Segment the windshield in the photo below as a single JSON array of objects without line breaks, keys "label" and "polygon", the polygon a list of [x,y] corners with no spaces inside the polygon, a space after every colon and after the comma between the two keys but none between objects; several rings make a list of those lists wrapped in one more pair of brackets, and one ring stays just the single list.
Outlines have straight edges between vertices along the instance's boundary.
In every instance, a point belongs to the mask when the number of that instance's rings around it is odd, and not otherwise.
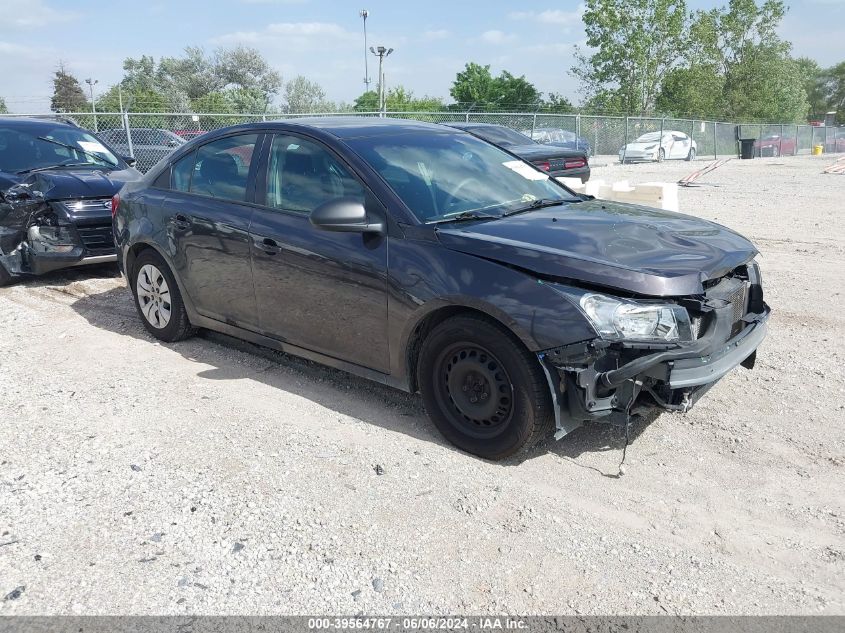
[{"label": "windshield", "polygon": [[467,130],[471,133],[492,143],[503,146],[524,145],[531,145],[535,143],[534,140],[512,129],[501,126],[484,126],[471,128]]},{"label": "windshield", "polygon": [[119,165],[119,160],[93,135],[83,130],[69,127],[40,127],[29,130],[0,127],[0,171],[9,172],[19,172],[60,165],[66,165],[114,168]]},{"label": "windshield", "polygon": [[465,214],[491,215],[497,217],[525,207],[536,200],[567,201],[576,200],[570,192],[543,172],[495,147],[469,135],[427,132],[353,139],[346,142],[376,170],[421,222],[435,222]]}]

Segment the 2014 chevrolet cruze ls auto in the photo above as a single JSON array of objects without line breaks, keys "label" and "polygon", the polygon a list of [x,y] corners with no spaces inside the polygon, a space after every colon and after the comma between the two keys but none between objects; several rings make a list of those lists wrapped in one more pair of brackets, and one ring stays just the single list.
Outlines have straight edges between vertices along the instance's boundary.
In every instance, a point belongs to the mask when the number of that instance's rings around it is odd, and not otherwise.
[{"label": "2014 chevrolet cruze ls auto", "polygon": [[390,119],[317,118],[239,126],[213,132],[184,146],[137,183],[126,184],[116,201],[114,228],[119,257],[143,324],[164,342],[181,340],[201,326],[311,359],[412,392],[421,391],[428,414],[445,437],[464,450],[492,459],[509,456],[556,426],[558,439],[589,420],[622,424],[651,408],[686,411],[707,389],[738,364],[751,368],[769,318],[753,244],[725,227],[685,215],[577,196],[540,170],[467,133],[437,125]]}]

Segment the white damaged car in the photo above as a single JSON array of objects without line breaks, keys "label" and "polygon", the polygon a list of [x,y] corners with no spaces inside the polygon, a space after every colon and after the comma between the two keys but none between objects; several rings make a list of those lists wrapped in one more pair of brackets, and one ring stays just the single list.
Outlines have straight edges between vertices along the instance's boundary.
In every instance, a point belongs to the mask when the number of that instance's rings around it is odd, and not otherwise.
[{"label": "white damaged car", "polygon": [[688,135],[682,132],[669,130],[661,132],[651,132],[643,134],[634,141],[623,146],[619,151],[619,159],[621,163],[639,161],[654,161],[661,162],[667,159],[681,159],[689,161],[695,159],[697,148],[696,142]]}]

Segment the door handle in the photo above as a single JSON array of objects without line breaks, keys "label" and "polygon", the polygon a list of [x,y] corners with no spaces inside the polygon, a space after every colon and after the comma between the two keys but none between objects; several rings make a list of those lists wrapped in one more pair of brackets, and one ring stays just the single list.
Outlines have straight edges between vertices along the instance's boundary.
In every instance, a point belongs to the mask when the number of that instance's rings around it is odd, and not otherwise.
[{"label": "door handle", "polygon": [[269,255],[274,255],[281,252],[282,248],[276,241],[270,238],[255,238],[254,243],[257,248]]},{"label": "door handle", "polygon": [[173,219],[172,222],[174,226],[177,230],[186,230],[190,228],[191,224],[191,220],[189,217],[182,214],[176,214]]}]

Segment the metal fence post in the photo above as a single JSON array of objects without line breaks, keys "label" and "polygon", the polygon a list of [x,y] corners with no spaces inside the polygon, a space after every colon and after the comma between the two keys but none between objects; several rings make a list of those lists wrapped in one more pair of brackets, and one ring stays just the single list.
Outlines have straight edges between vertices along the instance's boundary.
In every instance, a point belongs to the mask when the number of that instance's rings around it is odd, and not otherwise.
[{"label": "metal fence post", "polygon": [[124,112],[122,114],[122,118],[124,129],[126,133],[128,150],[130,156],[134,157],[134,150],[132,138],[131,133],[131,129],[129,123],[129,117],[128,113]]},{"label": "metal fence post", "polygon": [[662,150],[663,131],[664,129],[665,122],[665,118],[661,118],[660,133],[659,147],[659,151]]},{"label": "metal fence post", "polygon": [[713,120],[713,131],[714,153],[714,160],[716,160],[718,156],[718,149],[717,142],[718,144],[717,133],[717,122]]},{"label": "metal fence post", "polygon": [[784,129],[784,125],[782,123],[780,127],[779,146],[779,156],[783,156],[782,145]]},{"label": "metal fence post", "polygon": [[534,137],[534,133],[536,128],[537,116],[537,115],[536,111],[535,111],[532,118],[531,135],[532,139]]},{"label": "metal fence post", "polygon": [[[576,129],[575,132],[577,137],[581,137],[580,113],[577,113],[575,118],[576,126],[575,125]],[[576,142],[576,147],[577,145],[577,140]]]},{"label": "metal fence post", "polygon": [[627,115],[625,118],[625,136],[623,142],[622,160],[622,164],[624,164],[626,156],[627,151],[627,147],[629,135],[629,118]]}]

